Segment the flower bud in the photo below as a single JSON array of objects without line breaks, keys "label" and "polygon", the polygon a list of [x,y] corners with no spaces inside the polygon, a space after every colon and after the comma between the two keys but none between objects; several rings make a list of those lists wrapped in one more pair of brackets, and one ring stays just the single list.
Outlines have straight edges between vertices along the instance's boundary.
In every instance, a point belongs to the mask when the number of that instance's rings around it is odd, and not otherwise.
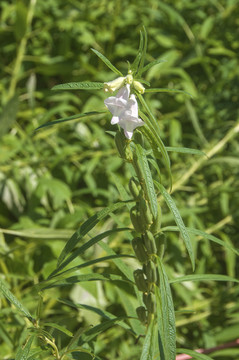
[{"label": "flower bud", "polygon": [[111,92],[111,93],[115,91],[124,86],[126,77],[118,77],[118,78],[114,80],[109,82],[105,82],[104,85],[104,91],[107,92]]},{"label": "flower bud", "polygon": [[145,91],[145,89],[143,85],[138,81],[133,81],[133,85],[136,90],[141,94],[143,94]]}]

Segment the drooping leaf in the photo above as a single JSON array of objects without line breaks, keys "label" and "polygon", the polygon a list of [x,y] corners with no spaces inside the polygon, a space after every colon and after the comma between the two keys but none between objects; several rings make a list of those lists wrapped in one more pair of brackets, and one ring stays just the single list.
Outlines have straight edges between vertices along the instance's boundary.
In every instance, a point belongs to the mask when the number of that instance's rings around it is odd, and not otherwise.
[{"label": "drooping leaf", "polygon": [[203,151],[195,149],[188,148],[182,147],[166,147],[166,150],[170,152],[175,152],[189,154],[203,156],[207,156]]},{"label": "drooping leaf", "polygon": [[96,224],[103,219],[111,212],[112,212],[121,207],[125,206],[125,202],[119,202],[98,212],[91,217],[81,225],[80,229],[73,234],[73,235],[66,244],[59,257],[58,262],[58,266],[63,262],[66,257],[74,248],[79,241],[92,229],[93,229]]},{"label": "drooping leaf", "polygon": [[153,217],[156,218],[157,216],[157,208],[158,210],[157,201],[157,197],[155,191],[154,185],[151,172],[149,166],[145,151],[143,148],[140,144],[136,144],[135,147],[139,166],[143,175],[144,180],[144,185],[146,192],[146,196],[149,202],[150,207]]},{"label": "drooping leaf", "polygon": [[7,287],[3,281],[3,280],[0,279],[0,290],[5,297],[25,316],[33,323],[35,323],[35,319],[33,318],[29,312],[21,303],[12,293]]},{"label": "drooping leaf", "polygon": [[129,280],[127,280],[121,276],[119,275],[104,273],[98,274],[100,273],[88,273],[90,274],[75,275],[67,278],[59,279],[55,280],[55,277],[52,281],[43,282],[37,285],[37,288],[41,290],[49,289],[51,288],[65,286],[69,286],[78,283],[82,282],[97,281],[101,280],[108,281],[116,281],[114,280],[120,281],[124,281],[129,282]]},{"label": "drooping leaf", "polygon": [[174,306],[169,283],[168,278],[161,260],[158,256],[157,259],[157,264],[159,275],[160,288],[156,287],[155,290],[157,305],[157,319],[159,335],[159,347],[160,353],[162,360],[175,360],[176,346],[176,336],[175,319]]},{"label": "drooping leaf", "polygon": [[109,60],[102,54],[98,51],[92,48],[90,49],[107,65],[112,71],[120,76],[124,76],[123,75]]},{"label": "drooping leaf", "polygon": [[[237,255],[239,256],[239,249],[236,249],[233,247],[228,243],[219,239],[213,235],[206,233],[200,230],[188,227],[186,228],[188,232],[188,233],[205,238],[220,245],[233,252]],[[163,230],[161,231],[180,231],[178,227],[176,226],[169,226],[161,229]]]},{"label": "drooping leaf", "polygon": [[62,118],[57,120],[46,123],[42,125],[35,129],[35,131],[37,131],[42,128],[52,126],[57,124],[74,120],[77,120],[84,117],[93,116],[105,113],[107,111],[91,111],[93,112],[89,112],[81,114],[74,115],[66,118]]},{"label": "drooping leaf", "polygon": [[163,185],[155,181],[168,206],[174,217],[175,221],[178,226],[180,230],[181,235],[184,241],[186,247],[188,251],[189,255],[192,265],[193,271],[195,267],[195,259],[193,250],[190,237],[189,236],[187,229],[185,226],[181,216],[172,198]]},{"label": "drooping leaf", "polygon": [[59,324],[49,322],[45,322],[44,325],[45,326],[53,327],[54,328],[65,334],[70,337],[73,337],[73,333],[64,327],[59,325]]},{"label": "drooping leaf", "polygon": [[177,277],[176,279],[170,280],[171,285],[172,284],[175,283],[179,283],[189,281],[226,281],[235,282],[239,283],[239,280],[235,278],[231,277],[227,275],[209,274],[192,274],[190,275],[183,276],[181,277]]},{"label": "drooping leaf", "polygon": [[188,96],[192,97],[193,96],[189,93],[183,90],[174,89],[164,88],[149,88],[151,89],[147,89],[146,88],[145,93],[156,93],[160,92],[167,93],[181,93]]},{"label": "drooping leaf", "polygon": [[[111,235],[111,234],[116,233],[122,231],[128,230],[128,228],[117,228],[115,229],[109,230],[105,232],[99,234],[92,238],[87,242],[82,245],[82,246],[78,248],[62,262],[58,265],[57,269],[53,271],[53,273],[48,277],[50,278],[58,273],[62,270],[78,256],[88,249],[89,248],[97,243],[104,238]],[[76,245],[83,237],[82,232],[78,238],[78,241],[74,244]],[[65,254],[67,255],[70,253],[68,252]]]},{"label": "drooping leaf", "polygon": [[213,360],[212,358],[207,355],[203,354],[200,354],[199,352],[191,350],[180,348],[178,348],[177,351],[177,353],[182,354],[186,354],[190,356],[194,359],[199,360]]},{"label": "drooping leaf", "polygon": [[83,82],[75,82],[67,83],[56,85],[51,89],[53,90],[94,90],[101,89],[104,87],[104,83],[98,82],[92,82],[87,81]]}]

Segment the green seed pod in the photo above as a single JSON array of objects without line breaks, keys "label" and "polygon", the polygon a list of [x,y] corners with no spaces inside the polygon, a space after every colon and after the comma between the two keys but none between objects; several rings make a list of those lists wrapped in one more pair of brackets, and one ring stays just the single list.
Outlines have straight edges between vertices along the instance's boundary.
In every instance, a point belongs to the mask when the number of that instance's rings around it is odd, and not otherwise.
[{"label": "green seed pod", "polygon": [[135,152],[133,154],[133,165],[137,175],[141,183],[142,182],[144,181],[144,175],[141,168],[139,163],[138,158]]},{"label": "green seed pod", "polygon": [[130,210],[130,217],[133,225],[137,233],[143,233],[145,231],[146,227],[145,223],[143,222],[142,221],[141,216],[140,218],[140,213],[139,209],[135,206]]},{"label": "green seed pod", "polygon": [[137,199],[140,193],[141,187],[139,183],[136,179],[132,177],[129,182],[129,189],[131,193],[135,200],[136,199]]},{"label": "green seed pod", "polygon": [[156,254],[157,254],[157,249],[154,236],[151,231],[149,231],[147,230],[143,236],[144,238],[144,244],[147,251],[149,255]]},{"label": "green seed pod", "polygon": [[146,265],[146,274],[147,280],[151,283],[156,283],[157,281],[157,270],[155,265],[153,261],[151,260],[149,260]]},{"label": "green seed pod", "polygon": [[148,255],[145,248],[144,243],[142,238],[138,237],[132,240],[132,246],[134,250],[136,256],[141,263],[145,263],[148,259]]},{"label": "green seed pod", "polygon": [[140,290],[138,291],[146,292],[148,289],[147,282],[145,278],[142,270],[140,269],[138,269],[134,271],[133,276],[134,274],[135,283],[137,287]]},{"label": "green seed pod", "polygon": [[138,131],[135,131],[134,136],[134,142],[141,145],[142,147],[144,144],[144,139],[142,133]]},{"label": "green seed pod", "polygon": [[160,229],[161,225],[161,220],[162,214],[161,207],[158,203],[158,207],[157,216],[155,219],[153,217],[153,222],[150,228],[150,230],[153,234],[157,233]]},{"label": "green seed pod", "polygon": [[118,130],[116,133],[115,138],[115,143],[120,156],[120,157],[125,158],[125,153],[126,143],[125,138],[124,138],[122,133]]},{"label": "green seed pod", "polygon": [[148,202],[142,197],[141,196],[139,203],[139,208],[142,221],[148,226],[152,223],[152,214],[149,207]]},{"label": "green seed pod", "polygon": [[147,298],[147,302],[146,306],[149,313],[154,314],[156,311],[156,303],[155,294],[151,292],[149,294],[148,292]]},{"label": "green seed pod", "polygon": [[124,159],[129,160],[127,161],[132,161],[132,153],[127,141],[125,137],[122,133],[122,132],[118,130],[116,133],[115,138],[115,143],[120,156],[121,157]]},{"label": "green seed pod", "polygon": [[144,306],[139,306],[141,307],[136,308],[136,312],[139,319],[143,324],[146,324],[147,322],[147,317],[146,310]]},{"label": "green seed pod", "polygon": [[161,258],[163,257],[164,253],[165,245],[166,241],[166,237],[164,233],[159,233],[155,235],[155,241],[157,249],[157,255]]}]

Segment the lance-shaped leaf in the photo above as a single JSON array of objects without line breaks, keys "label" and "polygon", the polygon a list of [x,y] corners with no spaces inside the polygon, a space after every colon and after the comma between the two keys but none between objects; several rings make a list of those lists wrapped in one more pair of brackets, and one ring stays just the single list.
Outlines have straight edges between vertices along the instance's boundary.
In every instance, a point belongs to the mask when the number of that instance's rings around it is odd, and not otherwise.
[{"label": "lance-shaped leaf", "polygon": [[75,232],[66,244],[59,257],[58,262],[58,266],[63,262],[66,257],[74,248],[79,241],[92,229],[93,229],[96,224],[103,219],[111,212],[112,212],[121,207],[125,206],[125,202],[119,202],[115,204],[100,211],[95,214],[82,224],[82,225],[79,230]]},{"label": "lance-shaped leaf", "polygon": [[[49,277],[49,279],[54,276],[62,270],[77,257],[80,255],[89,248],[97,243],[101,240],[109,236],[114,233],[122,231],[128,230],[128,228],[117,228],[115,229],[109,230],[105,232],[99,234],[92,238],[74,251],[62,262],[58,265],[57,269],[53,271],[53,272]],[[82,238],[82,236],[80,236],[81,237],[77,237],[79,242]],[[76,240],[72,237],[71,239],[75,241]]]},{"label": "lance-shaped leaf", "polygon": [[53,90],[94,90],[101,89],[104,87],[104,83],[98,82],[92,82],[87,81],[83,82],[75,82],[67,83],[56,85],[51,89]]},{"label": "lance-shaped leaf", "polygon": [[165,360],[175,360],[176,348],[176,337],[175,318],[174,307],[169,282],[161,259],[157,256],[157,261],[159,276],[160,288],[156,287],[155,290],[157,306],[157,318],[159,333],[159,341],[160,359]]},{"label": "lance-shaped leaf", "polygon": [[158,59],[156,60],[155,60],[143,67],[142,70],[141,70],[139,75],[141,75],[146,71],[147,71],[152,67],[160,63],[165,62],[166,62],[166,60],[162,60]]},{"label": "lance-shaped leaf", "polygon": [[1,279],[0,280],[0,290],[5,297],[25,316],[34,324],[35,323],[35,319],[33,318],[29,312],[21,303],[12,293],[7,287]]},{"label": "lance-shaped leaf", "polygon": [[207,355],[199,353],[199,352],[191,350],[180,348],[178,350],[177,348],[177,353],[182,354],[186,354],[190,356],[195,360],[213,360],[212,358]]},{"label": "lance-shaped leaf", "polygon": [[[239,249],[236,249],[233,247],[228,243],[219,239],[213,235],[206,233],[200,230],[188,227],[186,228],[189,234],[191,233],[191,234],[205,238],[220,245],[233,252],[237,255],[239,256]],[[161,229],[162,232],[167,231],[180,231],[178,227],[176,226],[169,226]]]},{"label": "lance-shaped leaf", "polygon": [[65,122],[71,121],[73,120],[77,120],[84,117],[99,115],[107,112],[105,111],[93,111],[91,112],[84,113],[82,114],[78,114],[65,118],[61,118],[57,120],[50,122],[44,124],[35,129],[35,131],[37,131],[42,128],[51,126]]},{"label": "lance-shaped leaf", "polygon": [[112,71],[120,76],[124,76],[123,75],[109,60],[102,54],[98,51],[92,48],[90,49],[107,65]]},{"label": "lance-shaped leaf", "polygon": [[26,344],[23,348],[20,345],[17,351],[15,360],[27,360],[28,358],[28,357],[33,340],[35,336],[33,334],[28,340]]},{"label": "lance-shaped leaf", "polygon": [[152,358],[153,349],[154,343],[154,337],[155,325],[154,321],[151,321],[148,327],[143,345],[142,351],[141,355],[140,360],[151,360]]},{"label": "lance-shaped leaf", "polygon": [[189,236],[187,229],[185,226],[181,216],[172,198],[162,184],[159,183],[155,181],[168,206],[172,213],[174,217],[176,224],[177,224],[186,247],[188,251],[189,255],[192,265],[193,271],[195,267],[195,259],[193,250],[190,237]]},{"label": "lance-shaped leaf", "polygon": [[156,218],[157,216],[157,208],[158,210],[157,201],[157,197],[155,191],[154,185],[151,172],[149,166],[147,158],[145,152],[144,148],[139,144],[136,144],[135,147],[138,160],[138,164],[141,170],[144,180],[144,185],[146,192],[146,196],[149,202],[150,207],[153,217]]},{"label": "lance-shaped leaf", "polygon": [[190,275],[183,276],[181,277],[177,277],[176,279],[170,280],[170,282],[171,284],[176,283],[178,283],[190,281],[227,281],[239,283],[239,280],[230,276],[226,275],[212,274],[192,274]]},{"label": "lance-shaped leaf", "polygon": [[166,93],[181,93],[188,96],[192,97],[193,96],[189,93],[185,91],[176,89],[160,88],[149,88],[151,89],[146,89],[145,92],[148,93],[159,93],[157,92]]}]

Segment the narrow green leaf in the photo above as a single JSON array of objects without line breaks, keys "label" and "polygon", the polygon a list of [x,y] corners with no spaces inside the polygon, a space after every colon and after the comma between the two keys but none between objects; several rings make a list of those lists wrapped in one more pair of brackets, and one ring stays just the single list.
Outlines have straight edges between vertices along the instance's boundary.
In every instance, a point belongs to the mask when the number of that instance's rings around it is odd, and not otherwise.
[{"label": "narrow green leaf", "polygon": [[[192,234],[198,236],[200,236],[218,244],[233,252],[237,255],[239,256],[239,250],[233,247],[228,243],[219,239],[213,235],[205,233],[203,231],[192,228],[186,227],[187,231]],[[162,229],[162,231],[180,231],[178,227],[176,226],[170,226]]]},{"label": "narrow green leaf", "polygon": [[[117,228],[115,229],[109,230],[105,232],[99,234],[92,238],[87,242],[82,245],[82,246],[78,248],[64,261],[58,266],[56,270],[54,270],[52,274],[49,277],[49,279],[54,276],[62,270],[71,262],[78,256],[92,246],[97,243],[104,238],[111,235],[111,234],[116,233],[122,231],[128,230],[128,228]],[[78,239],[79,242],[82,238],[82,236],[81,235]],[[76,241],[75,246],[77,243]]]},{"label": "narrow green leaf", "polygon": [[35,323],[35,319],[33,318],[29,312],[20,302],[11,292],[0,278],[0,290],[7,299],[25,316],[34,324]]},{"label": "narrow green leaf", "polygon": [[0,138],[9,131],[9,130],[16,120],[16,117],[18,109],[18,98],[16,95],[9,100],[2,110],[1,114],[0,115]]},{"label": "narrow green leaf", "polygon": [[186,247],[188,251],[189,255],[192,265],[193,271],[195,268],[195,259],[193,250],[190,237],[189,236],[187,229],[185,226],[181,216],[172,198],[166,190],[163,185],[155,181],[168,206],[172,213],[174,217],[175,221],[178,226],[180,230],[181,235],[184,241]]},{"label": "narrow green leaf", "polygon": [[34,335],[32,335],[28,340],[26,344],[23,348],[20,346],[17,351],[15,360],[27,360],[30,350],[34,337]]},{"label": "narrow green leaf", "polygon": [[[109,260],[113,260],[113,261],[120,258],[135,258],[135,256],[131,255],[122,254],[118,254],[118,256],[112,249],[112,253],[116,255],[111,255],[102,257],[92,260],[86,262],[68,269],[62,272],[57,274],[58,278],[62,276],[70,273],[83,268],[86,267],[96,264],[100,262],[104,262]],[[127,276],[125,276],[129,278],[129,280],[133,281],[133,275],[131,279]],[[126,265],[126,267],[129,273],[129,269]],[[103,244],[102,243],[100,241],[99,245]],[[126,274],[123,271],[124,275]],[[125,265],[123,262],[121,263]],[[111,250],[110,247],[109,249]],[[107,253],[107,250],[106,251]]]},{"label": "narrow green leaf", "polygon": [[128,279],[133,282],[134,280],[133,272],[132,269],[127,266],[116,254],[105,242],[101,241],[99,244],[99,245],[107,254],[111,256],[113,261],[115,264],[119,269],[126,277]]},{"label": "narrow green leaf", "polygon": [[136,144],[135,146],[138,159],[139,165],[143,174],[144,180],[144,186],[146,191],[146,195],[152,212],[153,217],[156,218],[157,214],[157,197],[155,191],[154,185],[151,172],[149,166],[145,151],[141,145],[140,144]]},{"label": "narrow green leaf", "polygon": [[[121,321],[125,319],[125,317],[118,317],[118,318],[107,320],[100,324],[95,326],[89,330],[85,332],[82,336],[82,339],[84,343],[88,343],[94,339],[98,334],[102,334],[103,332],[104,331]],[[78,344],[81,345],[81,344],[82,343]]]},{"label": "narrow green leaf", "polygon": [[127,280],[121,276],[113,274],[105,273],[100,274],[96,273],[88,273],[90,274],[76,275],[64,279],[60,279],[62,278],[56,280],[54,279],[45,283],[43,282],[37,285],[37,288],[41,290],[49,289],[51,288],[63,286],[69,286],[78,283],[82,282],[97,281],[102,281],[100,280],[107,281],[124,281],[129,282],[129,280]]},{"label": "narrow green leaf", "polygon": [[144,40],[143,35],[141,30],[140,32],[140,40],[138,52],[134,61],[132,65],[131,69],[133,73],[137,73],[138,67],[140,62],[141,56],[142,58],[143,46]]},{"label": "narrow green leaf", "polygon": [[177,277],[176,279],[170,280],[170,282],[171,284],[176,283],[178,283],[190,281],[226,281],[235,282],[239,283],[239,280],[235,278],[231,277],[227,275],[209,274],[192,274],[190,275],[183,276],[181,277]]},{"label": "narrow green leaf", "polygon": [[177,351],[177,353],[182,354],[186,354],[192,357],[192,359],[203,360],[213,360],[212,358],[204,354],[200,354],[199,352],[191,350],[180,348],[178,348]]},{"label": "narrow green leaf", "polygon": [[139,74],[144,65],[146,55],[147,51],[147,42],[148,44],[147,36],[147,32],[145,27],[143,25],[143,31],[142,33],[144,38],[143,45],[142,55],[140,59],[139,67],[138,68],[138,69]]},{"label": "narrow green leaf", "polygon": [[147,329],[147,332],[144,341],[141,355],[140,360],[152,360],[152,359],[151,355],[154,335],[155,326],[154,321],[151,321]]},{"label": "narrow green leaf", "polygon": [[138,97],[143,107],[147,113],[149,117],[149,119],[140,111],[139,113],[142,118],[146,123],[148,125],[148,129],[145,125],[141,129],[142,132],[146,132],[146,135],[151,144],[153,148],[154,151],[155,147],[159,147],[161,151],[163,156],[163,160],[169,175],[170,187],[171,189],[172,183],[172,177],[170,167],[170,160],[168,154],[162,141],[159,134],[160,134],[160,129],[157,121],[149,107],[141,94],[137,94]]},{"label": "narrow green leaf", "polygon": [[92,48],[91,49],[106,65],[107,66],[112,70],[112,71],[120,76],[124,76],[123,75],[109,60],[102,54],[98,51]]},{"label": "narrow green leaf", "polygon": [[73,333],[67,329],[62,326],[59,325],[54,323],[48,322],[44,323],[44,326],[47,326],[52,327],[56,329],[70,337],[73,337]]},{"label": "narrow green leaf", "polygon": [[157,261],[159,276],[160,288],[156,287],[155,290],[157,305],[157,318],[159,333],[159,347],[160,353],[162,360],[175,360],[176,346],[176,336],[175,319],[174,306],[169,283],[168,278],[161,260],[158,256]]},{"label": "narrow green leaf", "polygon": [[[171,186],[172,178],[170,166],[170,160],[168,155],[167,150],[163,143],[163,142],[158,134],[157,135],[153,129],[149,126],[145,125],[146,126],[141,127],[139,131],[143,133],[148,140],[151,145],[155,158],[159,159],[163,161],[169,174],[170,178],[170,188]],[[142,115],[142,117],[145,122],[146,117]]]},{"label": "narrow green leaf", "polygon": [[195,149],[182,147],[166,147],[166,150],[170,152],[174,152],[190,154],[194,155],[207,156],[203,151]]},{"label": "narrow green leaf", "polygon": [[166,62],[166,60],[162,60],[158,59],[156,60],[155,60],[143,67],[142,70],[141,70],[139,75],[141,75],[146,71],[147,71],[152,67],[160,63],[165,62]]},{"label": "narrow green leaf", "polygon": [[151,89],[147,89],[146,88],[145,93],[155,93],[159,92],[168,93],[181,93],[188,96],[192,97],[193,96],[189,93],[185,91],[176,89],[160,88],[149,88]]},{"label": "narrow green leaf", "polygon": [[67,83],[56,85],[51,89],[53,90],[94,90],[101,89],[104,87],[104,83],[98,82],[91,82],[85,81],[87,82],[75,82]]},{"label": "narrow green leaf", "polygon": [[77,120],[84,117],[93,116],[101,114],[106,113],[106,111],[93,111],[91,112],[84,113],[82,114],[78,114],[65,118],[61,118],[57,120],[50,122],[47,123],[40,126],[33,131],[37,131],[42,128],[52,126],[57,124],[74,120]]},{"label": "narrow green leaf", "polygon": [[92,229],[93,229],[96,224],[103,219],[110,213],[120,208],[121,207],[125,206],[125,202],[119,202],[115,204],[100,211],[95,214],[82,224],[82,225],[78,231],[76,231],[66,244],[59,257],[58,262],[58,266],[63,262],[66,257],[74,248],[79,241]]}]

